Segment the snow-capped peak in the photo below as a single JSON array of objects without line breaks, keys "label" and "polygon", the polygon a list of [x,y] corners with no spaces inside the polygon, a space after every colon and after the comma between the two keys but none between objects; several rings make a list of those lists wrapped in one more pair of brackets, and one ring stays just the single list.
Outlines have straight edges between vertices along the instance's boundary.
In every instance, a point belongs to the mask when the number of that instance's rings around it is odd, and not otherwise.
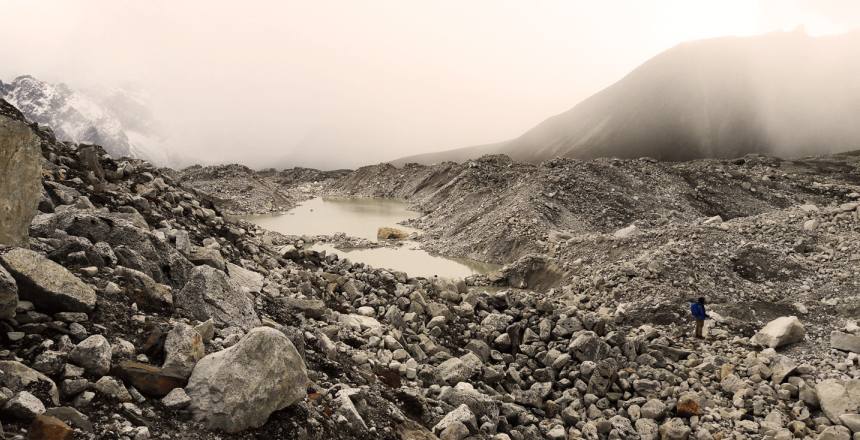
[{"label": "snow-capped peak", "polygon": [[29,120],[51,127],[58,139],[80,143],[89,143],[101,145],[114,157],[128,156],[146,159],[160,165],[166,165],[168,160],[163,139],[157,132],[153,119],[145,103],[138,92],[126,92],[120,88],[103,91],[84,91],[75,90],[65,84],[52,84],[24,74],[7,83],[0,82],[0,96],[19,109]]}]

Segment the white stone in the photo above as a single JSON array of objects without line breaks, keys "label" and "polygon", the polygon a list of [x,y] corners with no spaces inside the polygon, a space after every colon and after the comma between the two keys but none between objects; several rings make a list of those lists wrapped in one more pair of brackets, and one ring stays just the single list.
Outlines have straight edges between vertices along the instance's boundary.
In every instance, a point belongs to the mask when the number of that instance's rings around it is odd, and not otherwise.
[{"label": "white stone", "polygon": [[283,333],[269,327],[258,327],[251,330],[233,347],[208,355],[199,361],[193,371],[185,390],[192,401],[190,408],[196,420],[201,421],[210,429],[217,429],[232,432],[263,426],[271,413],[296,403],[305,397],[308,378],[304,362],[291,342]]},{"label": "white stone", "polygon": [[796,316],[787,316],[778,318],[770,322],[752,337],[752,342],[757,345],[773,348],[776,348],[803,340],[805,336],[805,329],[803,325]]}]

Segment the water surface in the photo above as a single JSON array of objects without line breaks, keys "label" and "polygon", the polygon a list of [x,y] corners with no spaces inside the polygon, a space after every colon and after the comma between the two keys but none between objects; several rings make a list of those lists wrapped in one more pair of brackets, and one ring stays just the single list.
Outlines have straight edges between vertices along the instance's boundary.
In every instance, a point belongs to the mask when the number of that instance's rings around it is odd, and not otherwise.
[{"label": "water surface", "polygon": [[418,217],[419,213],[408,210],[408,204],[397,200],[373,198],[325,198],[317,197],[304,202],[286,213],[249,216],[243,218],[269,230],[291,235],[331,235],[338,232],[342,232],[349,236],[363,238],[376,242],[377,229],[384,226],[393,227],[410,232],[416,230],[397,224],[402,221]]},{"label": "water surface", "polygon": [[[409,210],[407,203],[399,200],[371,198],[314,198],[283,214],[247,216],[242,218],[270,230],[290,235],[331,235],[342,232],[350,236],[376,241],[378,227],[393,227],[410,232],[419,232],[414,229],[400,225],[399,222],[418,217],[419,213]],[[499,266],[467,259],[449,258],[431,254],[421,249],[417,242],[405,241],[401,247],[384,247],[369,249],[339,250],[328,244],[315,244],[312,249],[334,253],[353,262],[360,262],[379,268],[387,268],[404,272],[411,276],[461,278],[475,274],[484,274],[496,270]]]}]

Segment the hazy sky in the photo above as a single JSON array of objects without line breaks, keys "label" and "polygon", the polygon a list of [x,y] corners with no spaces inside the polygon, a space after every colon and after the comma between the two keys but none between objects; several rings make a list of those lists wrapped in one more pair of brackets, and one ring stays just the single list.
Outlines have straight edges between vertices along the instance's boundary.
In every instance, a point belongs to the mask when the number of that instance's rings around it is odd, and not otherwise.
[{"label": "hazy sky", "polygon": [[165,126],[171,148],[198,162],[241,162],[255,167],[305,165],[329,168],[378,162],[413,154],[510,139],[608,85],[659,52],[685,40],[727,35],[749,35],[804,26],[813,35],[837,33],[860,27],[860,1],[734,0],[704,1],[682,0],[577,1],[430,0],[188,1],[69,1],[0,0],[3,19],[0,28],[0,78],[9,80],[21,73],[82,88],[136,84],[149,90],[156,113]]}]

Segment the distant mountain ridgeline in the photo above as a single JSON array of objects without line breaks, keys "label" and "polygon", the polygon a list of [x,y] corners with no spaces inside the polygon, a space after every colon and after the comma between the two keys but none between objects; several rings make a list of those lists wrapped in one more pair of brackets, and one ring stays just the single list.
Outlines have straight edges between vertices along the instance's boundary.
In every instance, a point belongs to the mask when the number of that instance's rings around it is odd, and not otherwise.
[{"label": "distant mountain ridgeline", "polygon": [[860,32],[824,37],[811,37],[800,31],[773,33],[754,37],[727,37],[684,43],[657,55],[614,84],[590,97],[564,113],[552,117],[515,139],[494,144],[469,147],[399,159],[394,164],[413,162],[429,164],[448,160],[460,162],[487,154],[507,154],[516,161],[538,162],[557,157],[586,159],[600,157],[636,158],[645,156],[669,161],[705,158],[726,158],[758,153],[789,157],[860,149],[860,48]]}]

